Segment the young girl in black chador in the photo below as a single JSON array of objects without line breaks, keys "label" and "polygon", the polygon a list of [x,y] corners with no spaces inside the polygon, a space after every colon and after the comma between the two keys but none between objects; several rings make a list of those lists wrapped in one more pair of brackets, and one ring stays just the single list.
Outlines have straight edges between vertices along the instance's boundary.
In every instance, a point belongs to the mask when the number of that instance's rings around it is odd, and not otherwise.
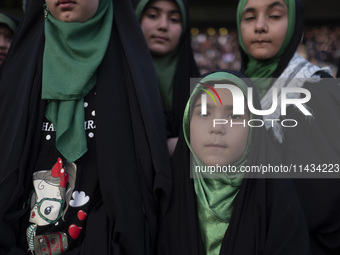
[{"label": "young girl in black chador", "polygon": [[0,82],[0,117],[3,122],[0,133],[0,142],[5,149],[0,153],[0,227],[1,231],[0,254],[134,254],[153,254],[156,240],[158,205],[156,198],[158,187],[169,182],[170,167],[166,143],[166,128],[155,74],[150,56],[130,1],[122,0],[93,0],[63,1],[45,0],[31,0],[26,2],[26,11],[4,68]]},{"label": "young girl in black chador", "polygon": [[[272,179],[265,175],[261,176],[254,173],[247,173],[241,172],[248,167],[266,165],[279,166],[281,162],[270,140],[264,127],[254,127],[249,121],[256,119],[258,124],[262,118],[250,112],[247,106],[248,88],[253,88],[252,84],[241,73],[225,70],[218,70],[207,75],[199,81],[190,98],[185,110],[183,124],[183,133],[178,142],[172,161],[174,183],[173,190],[169,207],[160,225],[158,248],[159,254],[206,254],[210,255],[277,254],[309,254],[309,249],[307,225],[293,186],[289,179]],[[236,87],[242,92],[237,97],[225,88],[216,88],[215,85],[225,84]],[[236,115],[232,112],[236,103],[241,101],[245,109],[244,114]],[[220,171],[217,175],[206,170],[216,166],[234,171]],[[252,99],[255,109],[260,109],[260,102],[255,90]],[[214,120],[224,120],[222,124],[214,124]]]},{"label": "young girl in black chador", "polygon": [[163,104],[167,120],[167,132],[168,144],[170,155],[172,155],[174,149],[181,129],[183,113],[186,102],[189,96],[189,86],[190,78],[199,76],[198,68],[194,60],[193,53],[191,46],[191,39],[188,7],[186,1],[180,0],[142,0],[136,2],[136,15],[141,25],[142,30],[154,63]]},{"label": "young girl in black chador", "polygon": [[[274,119],[293,119],[298,124],[290,129],[279,125],[273,128],[268,124],[267,128],[282,151],[282,158],[285,165],[291,165],[302,168],[305,174],[301,176],[309,179],[292,179],[296,188],[309,225],[312,251],[316,254],[339,254],[340,250],[340,181],[333,175],[334,179],[328,179],[333,167],[335,172],[339,162],[340,150],[339,142],[334,138],[338,136],[340,121],[338,117],[340,110],[340,88],[328,69],[322,69],[313,65],[295,53],[302,37],[304,17],[304,12],[301,0],[239,0],[237,12],[237,21],[242,59],[242,71],[253,80],[261,98],[262,109],[269,109],[273,103],[273,91],[277,90],[278,94],[277,100],[279,107],[269,118]],[[289,105],[285,116],[281,115],[280,96],[286,88],[295,88],[304,89],[310,92],[311,98],[302,106],[312,114],[307,116],[296,107]],[[304,98],[304,94],[287,94],[288,99],[297,99]],[[322,179],[311,179],[321,168],[326,171],[318,176]],[[275,82],[272,78],[278,78]],[[266,80],[256,78],[267,78]]]}]

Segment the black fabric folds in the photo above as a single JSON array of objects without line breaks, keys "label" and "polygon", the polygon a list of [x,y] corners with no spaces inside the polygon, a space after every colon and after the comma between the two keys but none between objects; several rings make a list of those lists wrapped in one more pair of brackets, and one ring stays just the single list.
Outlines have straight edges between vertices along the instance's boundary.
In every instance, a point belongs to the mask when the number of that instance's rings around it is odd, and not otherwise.
[{"label": "black fabric folds", "polygon": [[[307,107],[313,111],[313,120],[307,119],[293,107],[287,107],[287,118],[295,119],[299,123],[296,128],[286,130],[282,147],[283,162],[287,165],[293,164],[304,168],[309,167],[313,164],[317,167],[321,167],[327,165],[327,171],[334,171],[330,168],[339,164],[340,148],[338,141],[334,138],[338,136],[340,121],[338,117],[340,109],[340,88],[336,81],[328,73],[320,72],[319,74],[322,79],[317,83],[307,83],[302,86],[311,92],[311,100],[307,103]],[[310,233],[310,241],[313,254],[323,255],[330,254],[340,254],[340,178],[308,178],[312,173],[305,172],[306,179],[292,179],[294,185],[298,194],[307,219]],[[330,173],[323,173],[325,177]]]},{"label": "black fabric folds", "polygon": [[[226,255],[275,254],[310,254],[307,225],[292,182],[288,179],[256,178],[254,174],[246,173],[235,201],[235,205],[230,222],[222,243],[220,254]],[[186,144],[183,134],[181,135],[172,160],[173,174],[173,192],[168,210],[160,224],[160,229],[158,245],[158,254],[198,254],[203,255],[204,251],[199,228],[196,205],[196,195],[194,189],[194,183],[190,176],[190,151]],[[281,161],[277,152],[264,128],[254,128],[253,131],[251,147],[246,165],[250,166],[264,164],[280,165]],[[258,95],[254,101],[254,107],[260,110],[260,105]],[[241,78],[245,78],[241,73],[225,70]],[[247,80],[248,87],[253,85]],[[257,119],[261,116],[253,116]]]},{"label": "black fabric folds", "polygon": [[[171,188],[171,175],[166,142],[166,129],[163,111],[151,58],[144,40],[130,1],[122,0],[113,0],[114,18],[110,42],[105,56],[98,70],[98,79],[96,89],[96,144],[99,185],[103,202],[99,201],[91,216],[89,215],[85,238],[81,247],[69,251],[64,254],[154,254],[157,229],[157,218],[167,207],[167,199],[162,199],[162,204],[157,203],[163,193],[169,193]],[[0,140],[3,147],[0,154],[0,203],[3,208],[0,213],[0,228],[2,232],[0,243],[0,254],[25,254],[25,235],[22,225],[26,218],[25,212],[21,209],[28,192],[32,174],[34,161],[39,150],[41,127],[37,126],[42,122],[44,111],[44,103],[41,99],[41,74],[44,37],[43,0],[32,0],[27,2],[25,15],[19,28],[0,81],[0,117],[4,122],[0,130]]]},{"label": "black fabric folds", "polygon": [[[315,74],[322,79],[317,82],[306,82],[302,87],[311,92],[311,99],[306,105],[312,111],[313,115],[312,119],[305,118],[302,114],[293,107],[288,107],[285,119],[295,119],[298,123],[297,127],[289,129],[285,129],[283,143],[278,145],[282,152],[283,162],[286,166],[292,164],[297,166],[308,167],[312,164],[316,166],[321,166],[325,164],[339,164],[340,148],[338,141],[335,139],[338,135],[340,126],[339,116],[340,108],[340,88],[337,82],[327,72],[320,71]],[[318,179],[310,179],[307,172],[306,179],[294,179],[292,180],[307,218],[310,234],[311,247],[313,254],[323,255],[324,254],[340,254],[340,178],[332,179],[328,178]],[[281,58],[279,64],[272,77],[266,78],[278,78],[287,67],[297,49],[303,35],[304,13],[304,8],[301,0],[295,0],[296,6],[296,21],[294,33],[292,38]],[[246,54],[240,48],[242,59],[242,66],[241,70],[244,71],[248,61]]]},{"label": "black fabric folds", "polygon": [[183,0],[186,10],[186,22],[187,26],[182,38],[179,50],[179,57],[175,75],[173,83],[174,85],[173,104],[173,108],[172,112],[167,113],[168,121],[168,127],[170,127],[171,132],[170,137],[178,137],[181,131],[182,127],[182,123],[184,110],[188,99],[190,94],[190,78],[196,78],[200,76],[200,74],[196,63],[194,59],[193,52],[191,45],[191,35],[190,28],[191,30],[190,22],[189,9],[187,1]]}]

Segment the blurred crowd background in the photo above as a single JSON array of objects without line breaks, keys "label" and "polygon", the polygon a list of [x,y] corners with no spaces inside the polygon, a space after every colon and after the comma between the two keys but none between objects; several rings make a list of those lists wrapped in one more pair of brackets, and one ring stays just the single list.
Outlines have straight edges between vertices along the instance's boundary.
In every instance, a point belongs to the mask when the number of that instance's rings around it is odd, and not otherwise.
[{"label": "blurred crowd background", "polygon": [[[240,57],[238,49],[237,35],[235,23],[235,16],[238,0],[188,0],[190,9],[192,27],[191,31],[192,35],[192,43],[196,60],[202,73],[219,68],[226,68],[234,70],[239,70],[240,66]],[[321,66],[330,66],[334,74],[336,73],[338,68],[340,55],[340,1],[328,0],[323,0],[322,6],[318,0],[303,0],[305,8],[305,17],[306,23],[304,37],[299,48],[298,53],[314,64]],[[22,4],[22,0],[0,0],[0,10],[19,16],[23,16]]]},{"label": "blurred crowd background", "polygon": [[[211,27],[202,29],[195,27],[191,29],[192,37],[192,43],[195,55],[195,59],[199,66],[201,73],[220,68],[226,68],[239,71],[241,62],[240,58],[236,27],[230,30],[224,27],[215,28]],[[300,45],[297,53],[305,58],[314,64],[321,66],[330,66],[334,74],[336,73],[337,69],[338,60],[340,57],[340,26],[334,25],[322,25],[320,26],[306,26],[304,32],[304,37]]]}]

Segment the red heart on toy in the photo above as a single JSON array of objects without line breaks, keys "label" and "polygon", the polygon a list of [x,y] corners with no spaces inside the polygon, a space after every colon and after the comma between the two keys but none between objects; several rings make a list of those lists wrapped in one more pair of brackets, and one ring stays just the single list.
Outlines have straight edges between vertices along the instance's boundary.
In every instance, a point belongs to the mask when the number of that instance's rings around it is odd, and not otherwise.
[{"label": "red heart on toy", "polygon": [[43,248],[43,251],[46,251],[46,248]]},{"label": "red heart on toy", "polygon": [[70,235],[73,239],[77,239],[79,236],[81,232],[82,228],[77,226],[78,225],[73,224],[69,227],[69,231],[68,229]]},{"label": "red heart on toy", "polygon": [[78,211],[78,214],[77,215],[79,220],[83,220],[86,219],[87,215],[83,210]]}]

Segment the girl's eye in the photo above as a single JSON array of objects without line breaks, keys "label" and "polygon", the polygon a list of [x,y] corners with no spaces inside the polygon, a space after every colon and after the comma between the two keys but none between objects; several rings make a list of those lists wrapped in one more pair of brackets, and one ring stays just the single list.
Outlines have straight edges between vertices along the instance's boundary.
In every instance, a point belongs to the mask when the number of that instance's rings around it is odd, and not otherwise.
[{"label": "girl's eye", "polygon": [[172,17],[171,19],[170,17],[170,21],[174,23],[180,23],[180,19],[178,18],[176,18]]},{"label": "girl's eye", "polygon": [[239,119],[243,116],[239,115],[235,115],[231,114],[232,115],[228,115],[228,119],[229,118],[234,120]]},{"label": "girl's eye", "polygon": [[148,14],[147,17],[151,19],[156,19],[157,15],[155,14]]},{"label": "girl's eye", "polygon": [[245,16],[244,19],[246,21],[250,21],[255,19],[255,16]]},{"label": "girl's eye", "polygon": [[211,115],[209,111],[208,112],[208,108],[206,114],[202,114],[201,108],[199,107],[194,107],[197,108],[193,111],[192,116],[203,117],[209,117]]},{"label": "girl's eye", "polygon": [[270,18],[275,19],[279,19],[282,17],[279,15],[270,15]]},{"label": "girl's eye", "polygon": [[159,14],[156,10],[150,9],[146,11],[144,15],[148,18],[151,19],[156,19],[159,15]]},{"label": "girl's eye", "polygon": [[205,115],[204,113],[203,115],[202,111],[199,110],[198,113],[199,116],[204,117],[210,117],[211,115],[211,114],[208,110]]},{"label": "girl's eye", "polygon": [[11,42],[13,38],[12,36],[6,36],[5,38],[7,42]]}]

